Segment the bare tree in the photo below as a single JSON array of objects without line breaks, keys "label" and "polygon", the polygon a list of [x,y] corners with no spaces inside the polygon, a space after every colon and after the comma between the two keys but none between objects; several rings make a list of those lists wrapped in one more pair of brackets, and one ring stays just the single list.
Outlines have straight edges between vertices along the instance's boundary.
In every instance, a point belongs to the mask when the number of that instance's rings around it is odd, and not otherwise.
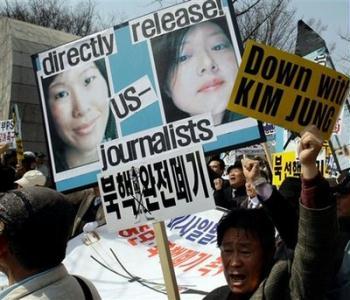
[{"label": "bare tree", "polygon": [[[296,10],[290,6],[290,0],[232,0],[235,10],[237,20],[243,43],[248,39],[257,40],[278,48],[293,52],[295,44],[297,27],[297,22],[295,18]],[[151,0],[150,4],[157,3],[162,7],[165,2],[169,3],[169,1],[161,0]],[[180,2],[180,0],[174,0],[173,4]]]},{"label": "bare tree", "polygon": [[5,1],[0,7],[0,15],[46,27],[67,32],[81,36],[87,35],[98,30],[96,23],[97,14],[95,10],[95,4],[93,0],[83,1],[79,2],[75,7],[69,6],[65,0],[44,0],[12,1],[5,0]]},{"label": "bare tree", "polygon": [[[350,54],[349,50],[346,53],[341,59],[343,63],[346,67],[345,66],[345,71],[350,77]],[[345,41],[348,45],[347,49],[349,49],[350,49],[350,33],[346,34],[340,34],[340,38]]]},{"label": "bare tree", "polygon": [[239,26],[243,42],[249,39],[260,41],[272,46],[293,52],[294,51],[296,32],[296,22],[295,17],[296,9],[289,7],[289,0],[272,0],[268,1],[254,0],[234,0],[234,5],[236,13],[238,26]]}]

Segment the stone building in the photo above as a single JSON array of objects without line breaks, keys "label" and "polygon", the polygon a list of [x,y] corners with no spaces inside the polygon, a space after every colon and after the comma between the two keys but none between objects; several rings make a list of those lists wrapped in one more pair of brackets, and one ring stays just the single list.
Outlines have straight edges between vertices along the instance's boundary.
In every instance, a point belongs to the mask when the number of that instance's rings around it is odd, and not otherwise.
[{"label": "stone building", "polygon": [[43,152],[47,154],[47,148],[46,139],[40,100],[35,77],[32,65],[31,55],[73,40],[79,38],[71,34],[4,17],[0,17],[0,120],[10,119],[13,105],[17,104],[21,121],[22,137],[24,151],[29,150],[36,152]]}]

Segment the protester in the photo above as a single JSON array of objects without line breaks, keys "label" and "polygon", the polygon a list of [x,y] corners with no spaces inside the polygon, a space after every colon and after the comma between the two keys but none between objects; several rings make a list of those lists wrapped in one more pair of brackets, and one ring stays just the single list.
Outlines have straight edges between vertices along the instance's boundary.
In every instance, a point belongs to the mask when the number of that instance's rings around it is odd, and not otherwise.
[{"label": "protester", "polygon": [[[327,181],[319,174],[316,164],[316,158],[322,146],[321,136],[316,127],[312,126],[302,134],[299,149],[299,156],[303,175],[298,234],[298,238],[293,261],[277,261],[271,267],[271,258],[273,254],[274,234],[273,224],[269,223],[270,218],[261,209],[255,210],[233,210],[219,222],[217,230],[217,243],[220,248],[227,285],[216,289],[203,299],[210,300],[227,299],[324,299],[326,292],[335,273],[339,258],[336,254],[339,241],[335,202],[331,195]],[[266,190],[260,191],[259,185],[264,183],[255,182],[255,187],[258,194],[264,194]],[[270,185],[270,194],[273,189]]]},{"label": "protester", "polygon": [[45,186],[49,187],[53,187],[53,182],[51,172],[51,168],[48,167],[47,162],[46,156],[43,152],[39,152],[37,153],[36,154],[36,169],[43,173],[45,176],[46,177],[46,181]]},{"label": "protester", "polygon": [[26,187],[41,186],[45,186],[46,180],[46,176],[45,178],[44,174],[37,170],[29,170],[31,171],[27,171],[21,178],[14,182],[19,186],[17,187],[21,188]]},{"label": "protester", "polygon": [[16,152],[13,150],[8,150],[8,145],[6,144],[1,144],[0,147],[0,154],[3,155],[3,159],[1,164],[0,165],[0,192],[5,192],[7,191],[15,188],[15,184],[14,184],[16,173],[15,167],[16,163]]},{"label": "protester", "polygon": [[45,161],[46,155],[44,153],[40,152],[38,153],[36,153],[36,169],[43,173],[46,178],[50,177],[49,176],[49,171]]},{"label": "protester", "polygon": [[16,179],[18,179],[22,177],[26,172],[30,170],[34,170],[36,167],[36,158],[35,154],[31,151],[25,151],[23,154],[24,158],[16,165]]},{"label": "protester", "polygon": [[70,235],[74,215],[72,207],[62,194],[45,187],[29,187],[0,194],[0,269],[7,275],[9,282],[9,287],[0,292],[0,299],[10,300],[14,299],[67,300],[100,299],[97,291],[90,281],[81,277],[76,277],[69,274],[62,263],[64,258],[68,239]]},{"label": "protester", "polygon": [[215,125],[243,118],[241,116],[226,110],[238,68],[237,60],[225,18],[221,17],[204,22],[168,33],[152,40],[152,45],[164,109],[167,122],[170,122],[203,113],[211,113]]},{"label": "protester", "polygon": [[269,177],[265,171],[260,165],[261,165],[261,161],[259,160],[244,159],[240,162],[242,163],[244,178],[245,176],[246,182],[245,184],[247,196],[240,204],[240,207],[247,208],[258,208],[262,206],[262,204],[259,199],[258,195],[255,189],[255,185],[254,180],[257,180],[254,178],[250,178],[253,176],[248,172],[247,171],[247,167],[246,165],[248,161],[254,162],[258,168],[255,169],[259,170],[258,174],[253,175],[256,176],[258,176],[260,181],[261,179],[263,183],[268,183],[270,182]]},{"label": "protester", "polygon": [[219,178],[223,180],[223,187],[227,187],[229,186],[229,182],[228,180],[224,178],[225,168],[225,164],[223,160],[218,156],[214,156],[209,159],[209,160],[207,164],[208,174],[209,172],[209,178],[211,185],[212,189],[215,190],[215,179]]},{"label": "protester", "polygon": [[[269,199],[266,200],[259,196],[260,201],[266,211],[273,221],[279,233],[277,237],[277,247],[275,255],[275,259],[284,259],[292,257],[294,248],[297,241],[297,212],[296,208],[299,209],[299,200],[301,192],[301,178],[287,177],[282,183],[278,191],[273,190]],[[350,203],[346,201],[350,199],[350,176],[348,176],[340,183],[335,185],[334,180],[327,178],[328,183],[331,184],[331,192],[337,200],[337,211],[340,233],[340,244],[337,255],[341,257],[342,250],[345,247],[343,262],[339,271],[334,278],[326,295],[326,299],[331,300],[344,300],[349,298],[350,292],[350,234]],[[259,162],[251,160],[247,160],[243,165],[245,175],[247,182],[259,181]],[[260,194],[269,194],[268,191],[270,187],[267,183],[263,183],[259,185]]]},{"label": "protester", "polygon": [[231,209],[239,206],[243,200],[245,200],[247,195],[246,190],[245,183],[245,179],[242,166],[241,161],[237,160],[233,165],[229,166],[227,170],[229,185],[228,187],[225,187],[222,179],[218,178],[214,180],[215,187],[214,196],[215,202],[217,206],[223,207],[227,209]]},{"label": "protester", "polygon": [[221,177],[224,175],[225,169],[225,164],[223,160],[219,157],[217,156],[213,156],[215,157],[211,157],[208,162],[208,168],[209,168],[220,177]]},{"label": "protester", "polygon": [[105,219],[98,185],[80,192],[76,192],[68,196],[68,199],[75,202],[78,207],[73,226],[72,232],[72,236],[75,236],[83,232],[83,227],[84,229],[85,224],[90,223],[97,222],[97,225],[101,225],[106,223]]},{"label": "protester", "polygon": [[337,200],[337,209],[338,217],[341,218],[350,218],[350,175],[347,175],[343,180],[342,182],[333,187],[332,186],[332,191],[335,195]]},{"label": "protester", "polygon": [[98,161],[97,145],[102,142],[116,138],[116,128],[114,118],[109,106],[109,90],[107,82],[107,76],[105,64],[103,60],[87,63],[54,76],[47,78],[43,81],[43,85],[47,107],[48,117],[50,125],[51,143],[54,149],[55,168],[56,172],[60,172],[87,164]]},{"label": "protester", "polygon": [[[300,189],[293,189],[293,191],[288,192],[290,180],[283,181],[283,194],[281,189],[278,190],[269,183],[268,177],[262,167],[260,161],[249,159],[244,159],[242,164],[243,166],[243,170],[246,180],[246,186],[250,186],[254,189],[256,197],[251,202],[255,203],[254,207],[262,207],[272,220],[276,228],[278,235],[276,236],[277,244],[276,257],[290,257],[290,250],[294,250],[297,240],[298,214],[299,204],[297,204],[297,210],[294,203],[299,201],[301,193],[301,182],[300,185]],[[257,200],[260,205],[255,205]]]},{"label": "protester", "polygon": [[299,201],[301,193],[301,179],[297,177],[286,177],[282,182],[278,190],[282,196],[286,199],[293,208],[297,211],[299,210]]},{"label": "protester", "polygon": [[14,184],[15,178],[15,172],[12,167],[0,165],[0,192],[5,192],[7,191],[15,188],[15,182]]},{"label": "protester", "polygon": [[261,204],[259,200],[253,184],[246,182],[245,187],[246,185],[246,191],[247,195],[246,199],[245,199],[240,203],[240,207],[247,208],[257,208],[261,207]]},{"label": "protester", "polygon": [[342,242],[345,246],[343,259],[341,267],[332,285],[331,289],[327,295],[327,299],[332,300],[348,300],[350,295],[350,175],[348,174],[340,183],[335,185],[331,189],[335,196],[337,201],[337,211],[338,219]]},{"label": "protester", "polygon": [[5,151],[0,153],[3,153],[3,160],[2,162],[4,166],[7,166],[12,168],[15,170],[16,170],[17,162],[17,153],[15,149],[8,149],[8,145],[4,145],[6,146],[3,146],[2,151]]}]

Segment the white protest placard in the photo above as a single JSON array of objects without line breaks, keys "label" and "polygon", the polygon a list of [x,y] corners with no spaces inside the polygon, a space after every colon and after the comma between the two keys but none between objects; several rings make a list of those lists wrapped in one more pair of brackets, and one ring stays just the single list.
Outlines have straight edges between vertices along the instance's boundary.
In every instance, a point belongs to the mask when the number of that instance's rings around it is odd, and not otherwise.
[{"label": "white protest placard", "polygon": [[15,128],[14,121],[11,119],[7,120],[4,120],[0,121],[0,144],[9,144],[14,143],[15,139]]},{"label": "white protest placard", "polygon": [[106,172],[116,170],[118,171],[121,165],[133,164],[137,161],[156,157],[161,154],[188,147],[192,145],[200,145],[206,142],[212,142],[216,140],[214,128],[210,114],[205,114],[177,121],[163,126],[155,127],[151,129],[126,136],[126,137],[106,142],[101,144],[98,152],[99,158],[100,168],[102,172]]},{"label": "white protest placard", "polygon": [[204,156],[202,147],[198,145],[158,155],[154,158],[139,160],[133,164],[122,165],[116,170],[112,172],[104,172],[98,176],[98,181],[106,220],[110,230],[119,230],[132,227],[139,224],[161,221],[186,214],[215,208]]},{"label": "white protest placard", "polygon": [[54,180],[57,190],[64,191],[82,188],[97,182],[96,175],[100,172],[98,160],[99,145],[109,141],[127,138],[130,135],[160,127],[167,126],[170,131],[171,123],[203,114],[210,114],[213,121],[215,140],[203,141],[202,145],[205,153],[213,153],[258,143],[264,140],[264,133],[258,121],[227,110],[227,106],[240,62],[242,45],[239,36],[231,1],[227,0],[190,0],[149,14],[77,40],[43,52],[33,56],[33,64],[36,74],[43,111]]},{"label": "white protest placard", "polygon": [[[159,262],[158,251],[155,242],[155,233],[152,225],[142,225],[119,231],[110,232],[106,226],[97,228],[96,233],[81,234],[69,242],[66,257],[63,263],[71,273],[81,275],[91,280],[104,300],[114,300],[117,294],[119,300],[140,299],[168,299]],[[200,300],[213,289],[226,284],[219,250],[216,245],[216,232],[217,224],[223,213],[216,210],[210,210],[205,212],[182,216],[166,221],[166,228],[169,239],[169,246],[178,284],[181,300]]]}]

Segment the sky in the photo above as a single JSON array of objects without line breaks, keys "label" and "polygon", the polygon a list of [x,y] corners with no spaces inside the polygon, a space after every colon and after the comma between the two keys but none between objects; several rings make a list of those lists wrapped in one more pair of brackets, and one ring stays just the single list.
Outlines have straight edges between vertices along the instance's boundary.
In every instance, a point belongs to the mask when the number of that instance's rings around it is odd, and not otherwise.
[{"label": "sky", "polygon": [[[349,34],[350,30],[349,20],[350,16],[350,0],[290,0],[290,7],[297,8],[296,19],[296,24],[298,19],[302,19],[307,23],[311,18],[322,21],[322,25],[327,25],[327,30],[322,32],[321,35],[330,49],[333,44],[335,48],[331,53],[332,59],[338,71],[350,74],[350,62],[346,63],[341,59],[345,56],[350,57],[350,43],[347,43],[340,38],[340,34]],[[95,0],[97,10],[102,14],[110,15],[123,16],[126,20],[138,17],[162,8],[161,4],[156,0]],[[181,2],[181,0],[162,0],[163,8],[177,2]],[[70,3],[79,2],[79,0],[74,0]]]},{"label": "sky", "polygon": [[325,41],[329,48],[335,42],[335,49],[331,53],[331,57],[338,71],[350,73],[350,63],[345,63],[342,58],[346,56],[350,57],[350,44],[340,38],[340,34],[345,35],[350,33],[350,0],[291,0],[291,6],[297,8],[297,18],[306,22],[312,18],[321,20],[322,24],[327,26],[327,30],[320,33],[321,36]]}]

